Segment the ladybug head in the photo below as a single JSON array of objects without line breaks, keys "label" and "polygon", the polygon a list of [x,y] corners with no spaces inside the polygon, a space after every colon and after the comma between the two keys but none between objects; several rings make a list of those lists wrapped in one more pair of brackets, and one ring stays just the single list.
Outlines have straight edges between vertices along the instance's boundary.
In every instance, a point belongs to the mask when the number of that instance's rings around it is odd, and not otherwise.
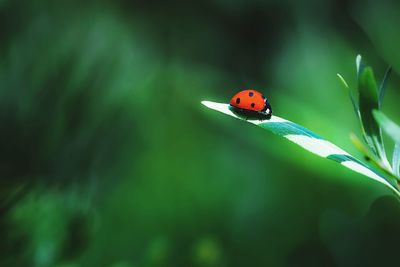
[{"label": "ladybug head", "polygon": [[272,113],[272,110],[271,105],[270,105],[268,100],[266,100],[265,103],[265,105],[262,111],[263,112],[269,115],[273,114]]}]

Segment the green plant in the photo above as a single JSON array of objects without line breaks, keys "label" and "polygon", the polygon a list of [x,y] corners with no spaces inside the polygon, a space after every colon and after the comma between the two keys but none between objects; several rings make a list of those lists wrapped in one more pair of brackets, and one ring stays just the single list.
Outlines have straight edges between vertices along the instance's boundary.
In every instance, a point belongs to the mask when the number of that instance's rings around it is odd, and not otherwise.
[{"label": "green plant", "polygon": [[399,184],[400,176],[400,168],[399,170],[400,164],[400,127],[386,116],[383,112],[378,110],[373,110],[373,114],[375,118],[378,123],[387,134],[388,135],[392,138],[395,143],[394,149],[393,152],[391,169],[388,170],[392,173],[391,174],[396,178],[398,184]]},{"label": "green plant", "polygon": [[[380,110],[382,105],[388,80],[391,73],[391,66],[387,69],[381,83],[378,87],[371,67],[364,64],[360,55],[356,57],[357,75],[357,89],[355,90],[350,87],[341,75],[338,76],[344,87],[349,93],[356,114],[359,120],[365,144],[359,140],[355,134],[350,135],[353,143],[361,152],[372,167],[377,169],[381,172],[381,176],[399,190],[399,185],[400,179],[399,175],[400,133],[400,128],[392,121]],[[391,165],[389,162],[382,135],[382,129],[394,140],[395,144]]]},{"label": "green plant", "polygon": [[[317,155],[334,161],[354,171],[381,183],[388,187],[400,198],[400,192],[398,184],[399,178],[400,146],[398,141],[399,137],[400,128],[379,111],[384,94],[388,78],[390,76],[391,68],[388,69],[380,86],[378,89],[373,73],[372,68],[363,64],[361,56],[357,56],[356,62],[357,68],[357,77],[358,83],[357,90],[352,90],[342,76],[338,75],[344,86],[350,94],[354,109],[360,121],[363,136],[367,146],[365,146],[353,133],[352,138],[353,143],[361,150],[367,160],[367,163],[362,162],[337,146],[304,127],[288,120],[273,115],[270,120],[244,120],[268,130],[275,134],[283,137],[309,151]],[[394,152],[392,165],[389,164],[383,142],[381,127],[396,141],[396,146]],[[207,107],[239,119],[244,119],[234,113],[229,108],[229,104],[206,101],[200,102]]]}]

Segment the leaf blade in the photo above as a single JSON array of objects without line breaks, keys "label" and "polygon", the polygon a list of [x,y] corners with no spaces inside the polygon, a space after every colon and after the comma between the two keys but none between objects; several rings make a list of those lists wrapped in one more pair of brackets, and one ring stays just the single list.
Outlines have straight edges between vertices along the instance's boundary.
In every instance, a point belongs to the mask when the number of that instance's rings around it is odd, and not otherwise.
[{"label": "leaf blade", "polygon": [[393,171],[399,178],[400,174],[400,144],[398,141],[395,145],[395,147],[393,152],[392,165]]},{"label": "leaf blade", "polygon": [[376,121],[382,128],[396,143],[400,143],[400,126],[399,126],[385,115],[382,111],[377,110],[373,110],[373,115]]},{"label": "leaf blade", "polygon": [[360,109],[362,121],[366,134],[370,136],[379,136],[379,127],[372,115],[372,110],[379,108],[378,101],[377,87],[373,73],[372,68],[366,67],[361,74],[358,82],[359,100]]},{"label": "leaf blade", "polygon": [[381,106],[383,101],[383,97],[384,97],[387,86],[387,83],[392,71],[392,67],[390,66],[389,66],[386,71],[385,73],[382,81],[379,88],[379,97],[378,102],[379,100],[379,106]]},{"label": "leaf blade", "polygon": [[[323,139],[318,135],[302,126],[285,119],[273,115],[270,120],[258,121],[260,120],[245,120],[248,122],[268,130],[293,142],[310,152],[321,157],[327,158],[341,164],[341,165],[381,183],[388,187],[400,197],[400,192],[392,185],[382,177],[370,169],[365,165],[340,148],[326,140]],[[207,107],[238,119],[242,119],[232,112],[229,108],[229,104],[219,103],[208,101],[202,101],[201,103]],[[277,126],[279,124],[284,128],[278,130]]]},{"label": "leaf blade", "polygon": [[361,123],[361,117],[359,109],[359,104],[357,101],[357,97],[356,99],[355,93],[349,86],[345,80],[341,75],[337,73],[337,76],[345,89],[348,93],[350,97],[354,111]]},{"label": "leaf blade", "polygon": [[378,87],[376,82],[372,68],[368,66],[360,67],[358,66],[363,64],[362,63],[360,58],[357,69],[359,69],[358,84],[357,88],[359,93],[359,106],[361,118],[364,139],[375,155],[381,160],[383,164],[389,168],[390,164],[388,163],[383,141],[382,136],[381,130],[378,124],[374,118],[372,112],[375,109],[379,109]]},{"label": "leaf blade", "polygon": [[362,57],[359,53],[356,57],[356,64],[357,78],[359,78],[360,74],[363,70],[365,66],[363,62],[362,61]]}]

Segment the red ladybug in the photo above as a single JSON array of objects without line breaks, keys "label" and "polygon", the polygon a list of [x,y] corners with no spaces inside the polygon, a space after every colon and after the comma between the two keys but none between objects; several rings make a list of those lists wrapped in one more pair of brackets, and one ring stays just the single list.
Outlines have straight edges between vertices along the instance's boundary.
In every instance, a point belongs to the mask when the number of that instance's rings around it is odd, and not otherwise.
[{"label": "red ladybug", "polygon": [[232,97],[230,101],[230,110],[236,114],[247,119],[260,119],[258,120],[270,119],[272,114],[272,109],[266,97],[261,93],[255,90],[249,89],[251,90],[244,90],[239,92]]}]

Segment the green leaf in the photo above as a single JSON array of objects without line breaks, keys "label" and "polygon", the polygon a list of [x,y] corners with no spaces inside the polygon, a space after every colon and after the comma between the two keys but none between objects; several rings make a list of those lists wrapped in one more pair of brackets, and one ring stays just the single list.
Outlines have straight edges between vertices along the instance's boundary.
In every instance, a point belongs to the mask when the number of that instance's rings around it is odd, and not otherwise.
[{"label": "green leaf", "polygon": [[364,67],[359,74],[358,80],[359,102],[360,113],[362,122],[364,138],[367,143],[375,155],[377,155],[381,160],[385,162],[387,161],[385,151],[383,146],[383,142],[380,128],[372,114],[373,109],[379,109],[378,96],[378,88],[374,76],[373,71],[371,67]]},{"label": "green leaf", "polygon": [[378,110],[373,110],[373,115],[378,124],[379,124],[386,133],[388,135],[395,141],[395,147],[393,152],[392,163],[392,168],[394,175],[396,175],[399,179],[400,173],[399,174],[400,160],[400,126],[399,126],[385,115],[384,113]]},{"label": "green leaf", "polygon": [[388,68],[385,73],[384,77],[380,85],[379,90],[379,106],[381,106],[383,101],[383,97],[384,97],[387,85],[387,83],[392,71],[392,67],[388,67]]},{"label": "green leaf", "polygon": [[400,143],[400,126],[399,126],[385,115],[384,113],[378,110],[373,110],[373,115],[376,121],[382,128],[396,143]]},{"label": "green leaf", "polygon": [[[356,172],[364,175],[387,186],[400,197],[400,192],[383,177],[372,170],[366,165],[335,145],[302,126],[282,118],[273,115],[270,120],[245,120],[246,121],[268,130],[278,135],[283,137],[316,155],[332,160]],[[219,103],[208,101],[202,101],[201,103],[207,107],[233,117],[244,120],[243,118],[238,116],[229,109],[230,104]]]},{"label": "green leaf", "polygon": [[356,58],[357,75],[357,79],[359,78],[361,73],[365,67],[364,62],[363,64],[361,55],[357,55]]},{"label": "green leaf", "polygon": [[393,171],[396,176],[399,177],[400,175],[400,144],[398,141],[395,145],[393,153],[392,164]]},{"label": "green leaf", "polygon": [[350,88],[344,78],[339,74],[337,74],[337,76],[348,93],[352,102],[353,107],[354,111],[359,119],[360,121],[361,119],[360,114],[358,101],[357,101],[358,96],[356,96],[356,92]]}]

